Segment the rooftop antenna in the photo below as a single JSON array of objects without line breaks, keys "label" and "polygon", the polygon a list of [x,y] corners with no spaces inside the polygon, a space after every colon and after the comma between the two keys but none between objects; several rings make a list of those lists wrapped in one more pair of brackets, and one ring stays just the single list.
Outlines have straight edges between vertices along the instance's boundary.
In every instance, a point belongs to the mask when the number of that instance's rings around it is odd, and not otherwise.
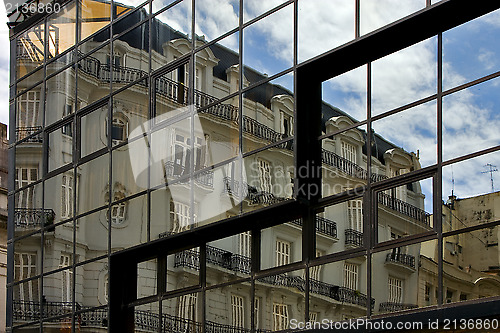
[{"label": "rooftop antenna", "polygon": [[497,167],[489,163],[485,165],[485,167],[489,167],[489,169],[490,170],[481,172],[482,173],[490,173],[491,187],[491,191],[494,192],[494,186],[493,175],[492,177],[493,172],[497,172],[498,171]]}]

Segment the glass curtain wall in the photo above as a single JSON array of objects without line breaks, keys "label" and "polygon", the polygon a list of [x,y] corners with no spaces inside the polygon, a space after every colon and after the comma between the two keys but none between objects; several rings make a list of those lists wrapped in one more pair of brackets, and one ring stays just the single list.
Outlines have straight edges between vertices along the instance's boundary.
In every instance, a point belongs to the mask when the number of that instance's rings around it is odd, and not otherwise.
[{"label": "glass curtain wall", "polygon": [[[107,1],[81,0],[71,2],[22,31],[14,30],[11,40],[10,155],[15,163],[9,174],[9,326],[13,332],[109,332],[113,285],[111,259],[129,255],[128,290],[120,295],[127,305],[126,332],[272,332],[357,318],[376,318],[479,299],[497,299],[500,293],[498,234],[500,209],[500,194],[495,190],[500,154],[497,82],[500,75],[498,10],[484,10],[487,14],[444,31],[439,31],[382,57],[377,55],[336,75],[325,77],[320,71],[307,74],[319,82],[319,94],[309,97],[318,117],[306,122],[296,94],[304,84],[300,69],[364,39],[381,33],[379,29],[448,4],[425,1],[317,1],[191,0]],[[317,164],[304,169],[296,169],[309,146]],[[133,252],[150,247],[157,251],[147,257],[134,257]],[[308,209],[289,209],[302,199]],[[222,225],[232,230],[220,235],[213,232]]]}]

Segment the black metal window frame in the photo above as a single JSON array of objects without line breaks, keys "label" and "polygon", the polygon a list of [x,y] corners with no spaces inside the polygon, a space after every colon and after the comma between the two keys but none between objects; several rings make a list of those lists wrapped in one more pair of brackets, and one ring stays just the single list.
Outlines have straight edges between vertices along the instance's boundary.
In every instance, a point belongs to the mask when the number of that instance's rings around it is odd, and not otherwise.
[{"label": "black metal window frame", "polygon": [[[294,183],[294,199],[239,216],[231,218],[114,253],[110,257],[110,331],[115,332],[132,332],[134,327],[134,306],[168,298],[179,294],[206,290],[206,257],[207,243],[250,230],[252,234],[252,260],[250,280],[295,269],[306,269],[306,278],[309,278],[308,267],[330,262],[334,258],[351,257],[357,255],[367,255],[368,264],[371,265],[371,255],[396,245],[431,239],[438,239],[438,249],[442,249],[443,234],[441,228],[442,133],[442,113],[441,109],[442,91],[442,52],[438,51],[438,135],[438,156],[436,164],[414,172],[372,184],[370,180],[370,159],[368,159],[368,183],[365,187],[364,204],[369,208],[364,215],[364,224],[371,232],[365,232],[364,248],[315,259],[315,213],[327,206],[354,198],[355,193],[347,192],[325,198],[308,190],[321,185],[321,175],[306,172],[307,178],[296,172]],[[500,8],[500,3],[489,1],[448,0],[437,3],[385,27],[294,67],[296,96],[294,131],[295,135],[295,168],[310,170],[316,165],[321,165],[321,139],[337,134],[321,135],[321,107],[322,99],[321,86],[324,81],[366,64],[369,72],[371,62],[431,37],[437,36],[440,51],[442,44],[442,32]],[[394,241],[381,244],[376,243],[376,192],[429,177],[433,178],[433,214],[438,217],[434,222],[434,230],[414,237],[405,241]],[[301,217],[303,221],[302,238],[302,262],[266,270],[260,270],[260,233],[262,229],[288,222]],[[375,321],[383,320],[392,322],[450,318],[473,318],[500,315],[500,299],[494,298],[485,301],[443,307],[441,302],[436,306],[401,315],[392,315],[388,317],[371,316],[371,310],[368,306],[367,315]],[[198,285],[188,289],[169,292],[165,291],[166,256],[192,247],[200,247],[200,279]],[[157,276],[157,295],[137,300],[137,264],[154,258],[158,259]],[[369,148],[372,132],[370,111],[364,123],[368,125],[367,144]],[[308,320],[309,304],[305,302],[305,320]],[[309,284],[305,283],[305,296],[309,297]],[[442,261],[439,265],[439,279],[442,279]],[[369,283],[367,297],[371,298],[371,288]],[[442,300],[442,291],[440,286],[438,298]],[[472,154],[481,155],[485,151]],[[371,271],[367,278],[371,281]]]}]

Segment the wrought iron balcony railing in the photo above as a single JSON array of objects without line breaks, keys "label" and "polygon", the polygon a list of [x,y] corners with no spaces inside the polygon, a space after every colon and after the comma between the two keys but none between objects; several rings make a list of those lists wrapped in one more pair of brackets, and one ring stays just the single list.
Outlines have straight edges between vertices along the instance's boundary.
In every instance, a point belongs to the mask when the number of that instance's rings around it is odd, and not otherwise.
[{"label": "wrought iron balcony railing", "polygon": [[363,233],[359,231],[352,229],[346,229],[345,232],[345,245],[348,245],[358,247],[362,247],[363,245]]},{"label": "wrought iron balcony railing", "polygon": [[[161,317],[158,313],[141,310],[134,310],[134,316],[135,328],[148,332],[158,332],[161,324],[161,331],[172,333],[202,333],[204,328],[204,332],[209,333],[250,333],[251,329],[219,323],[207,320],[204,325],[200,322],[190,319],[183,318],[164,313]],[[108,313],[106,308],[91,309],[85,311],[89,307],[79,307],[79,309],[85,310],[78,314],[76,320],[81,327],[108,327]],[[14,307],[13,317],[14,321],[30,322],[40,319],[42,307],[39,302],[21,301],[13,301]],[[43,309],[54,308],[58,310],[46,314],[44,318],[70,314],[72,309],[71,303],[59,302],[47,302],[43,304]],[[256,333],[266,333],[272,331],[264,329],[257,329]],[[58,318],[53,321],[59,321],[62,319]]]},{"label": "wrought iron balcony railing", "polygon": [[[367,307],[368,303],[368,297],[364,294],[356,290],[351,289],[330,284],[317,280],[311,279],[309,289],[311,293],[317,294],[329,297],[343,303],[348,303],[358,305],[363,307]],[[371,306],[373,307],[375,303],[375,299],[371,298]]]},{"label": "wrought iron balcony railing", "polygon": [[413,255],[398,253],[388,253],[386,257],[386,263],[390,262],[404,265],[409,267],[413,269],[415,269],[415,258]]},{"label": "wrought iron balcony railing", "polygon": [[[229,252],[225,250],[210,246],[207,246],[206,251],[207,263],[219,266],[229,270],[246,274],[250,274],[251,268],[251,258]],[[195,250],[185,250],[175,254],[174,263],[174,267],[185,267],[197,270],[199,270],[200,265],[199,260],[199,252]]]},{"label": "wrought iron balcony railing", "polygon": [[68,314],[72,312],[72,302],[43,302],[41,307],[40,302],[36,301],[27,301],[13,300],[13,319],[16,321],[31,321],[38,320],[41,318],[50,318]]},{"label": "wrought iron balcony railing", "polygon": [[415,220],[425,227],[430,229],[430,220],[431,214],[427,213],[426,211],[412,205],[394,197],[383,192],[378,192],[378,202],[383,205],[387,207],[411,218]]},{"label": "wrought iron balcony railing", "polygon": [[16,228],[26,228],[24,229],[32,228],[36,228],[48,225],[53,223],[55,216],[55,212],[51,209],[47,209],[37,208],[33,209],[23,208],[16,208],[14,212],[14,221]]},{"label": "wrought iron balcony railing", "polygon": [[[322,217],[316,216],[316,232],[333,237],[333,238],[337,238],[337,227],[335,222],[328,219]],[[302,221],[301,219],[297,219],[290,222],[292,223],[301,226],[302,226]]]},{"label": "wrought iron balcony railing", "polygon": [[[329,151],[325,149],[322,149],[322,162],[328,165],[332,166],[345,173],[353,177],[361,179],[368,179],[368,172],[360,166],[355,163],[350,161],[345,158],[340,156],[333,152]],[[379,174],[373,173],[372,172],[371,177],[372,182],[380,181],[388,178],[387,176]]]},{"label": "wrought iron balcony railing", "polygon": [[[28,137],[30,137],[24,142],[37,143],[42,143],[43,141],[42,132],[41,134],[42,127],[40,126],[34,126],[30,127],[16,127],[16,141],[19,141]],[[38,134],[34,135],[32,135],[36,133]]]},{"label": "wrought iron balcony railing", "polygon": [[[209,188],[213,188],[213,170],[206,170],[199,173],[197,173],[193,176],[195,183]],[[165,163],[165,170],[166,176],[175,178],[183,176],[185,172],[185,166],[181,165],[174,165],[173,161],[169,161]],[[189,181],[189,178],[186,178],[185,182]]]},{"label": "wrought iron balcony railing", "polygon": [[278,203],[288,199],[283,197],[278,197],[272,193],[262,191],[251,185],[245,182],[242,182],[235,180],[231,177],[223,177],[224,189],[223,193],[228,193],[234,196],[241,196],[242,199],[248,200],[251,204],[270,205]]},{"label": "wrought iron balcony railing", "polygon": [[419,307],[415,304],[407,304],[391,302],[385,302],[379,304],[379,312],[393,312],[418,308]]}]

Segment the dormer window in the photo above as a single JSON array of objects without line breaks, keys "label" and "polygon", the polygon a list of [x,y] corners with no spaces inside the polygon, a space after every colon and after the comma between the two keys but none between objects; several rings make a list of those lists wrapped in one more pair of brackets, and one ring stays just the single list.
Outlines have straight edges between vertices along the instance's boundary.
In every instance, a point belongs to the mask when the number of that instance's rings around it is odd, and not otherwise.
[{"label": "dormer window", "polygon": [[341,143],[341,153],[342,157],[349,161],[353,163],[356,163],[356,148],[353,144],[343,141]]},{"label": "dormer window", "polygon": [[291,115],[286,113],[282,110],[280,111],[281,123],[281,132],[285,138],[293,135],[293,119]]}]

